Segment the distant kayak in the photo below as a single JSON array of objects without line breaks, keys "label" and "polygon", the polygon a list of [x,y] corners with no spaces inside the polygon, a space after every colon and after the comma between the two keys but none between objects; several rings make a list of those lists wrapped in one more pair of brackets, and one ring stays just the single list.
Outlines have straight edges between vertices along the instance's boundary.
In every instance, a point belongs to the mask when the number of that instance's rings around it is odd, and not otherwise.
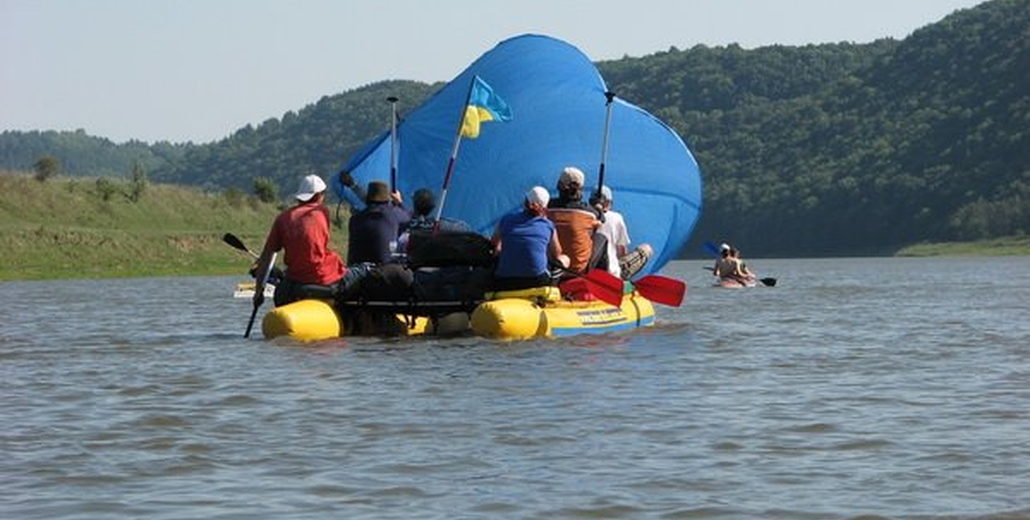
[{"label": "distant kayak", "polygon": [[758,284],[754,278],[745,279],[741,279],[730,277],[726,277],[718,280],[715,284],[716,286],[726,288],[739,288],[756,287]]},{"label": "distant kayak", "polygon": [[756,287],[761,285],[770,287],[775,286],[777,282],[777,278],[763,278],[759,279],[753,275],[744,278],[734,277],[723,277],[716,281],[713,285],[717,287],[730,288],[745,288]]},{"label": "distant kayak", "polygon": [[[235,291],[234,289],[233,297],[243,299],[252,299],[256,288],[256,283],[252,281],[238,282]],[[264,294],[266,298],[270,298],[274,297],[275,285],[270,283],[265,285],[264,290]]]}]

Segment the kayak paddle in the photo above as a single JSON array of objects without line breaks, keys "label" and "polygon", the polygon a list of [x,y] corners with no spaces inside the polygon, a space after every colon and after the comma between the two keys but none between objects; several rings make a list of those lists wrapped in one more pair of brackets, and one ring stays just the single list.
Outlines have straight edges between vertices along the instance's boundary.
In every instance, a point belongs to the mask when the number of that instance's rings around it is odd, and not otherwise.
[{"label": "kayak paddle", "polygon": [[258,255],[252,251],[237,237],[231,233],[226,233],[223,237],[223,241],[232,247],[241,251],[248,253],[256,259],[258,258]]},{"label": "kayak paddle", "polygon": [[[258,310],[264,301],[264,289],[272,272],[276,259],[277,253],[273,253],[264,269],[264,276],[258,280],[255,289],[255,297],[253,307],[244,336],[244,338],[249,338]],[[261,272],[260,268],[257,272]]]},{"label": "kayak paddle", "polygon": [[622,280],[612,275],[606,271],[598,269],[593,269],[583,274],[577,273],[563,269],[563,271],[580,279],[584,280],[590,293],[602,301],[616,307],[620,307],[623,299],[623,284]]}]

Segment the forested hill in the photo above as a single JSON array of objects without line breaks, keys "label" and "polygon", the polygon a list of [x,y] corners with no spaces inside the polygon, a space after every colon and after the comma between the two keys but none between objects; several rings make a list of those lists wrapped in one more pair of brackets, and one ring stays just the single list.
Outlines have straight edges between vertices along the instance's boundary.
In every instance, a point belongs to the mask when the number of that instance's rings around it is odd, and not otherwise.
[{"label": "forested hill", "polygon": [[[598,66],[612,91],[658,116],[682,136],[699,161],[704,182],[704,212],[687,253],[696,257],[700,240],[717,240],[738,243],[749,256],[882,254],[914,242],[971,239],[1020,234],[1030,231],[1030,84],[1024,72],[1030,68],[1030,3],[1024,0],[993,0],[918,30],[904,40],[745,49],[736,46],[671,49],[648,56],[601,62]],[[125,144],[144,157],[151,179],[217,188],[234,187],[252,191],[255,178],[269,178],[286,194],[299,176],[312,170],[330,176],[365,141],[388,127],[390,107],[386,96],[399,96],[402,117],[441,86],[405,81],[386,81],[332,96],[254,127],[248,126],[221,141],[205,145],[154,145],[139,151],[139,143]],[[64,164],[68,175],[105,175],[112,170],[129,172],[123,152],[108,169],[77,167],[104,161],[83,159],[91,150],[100,157],[113,156],[111,147],[84,147],[84,133],[0,133],[0,167],[25,170],[46,150]]]}]

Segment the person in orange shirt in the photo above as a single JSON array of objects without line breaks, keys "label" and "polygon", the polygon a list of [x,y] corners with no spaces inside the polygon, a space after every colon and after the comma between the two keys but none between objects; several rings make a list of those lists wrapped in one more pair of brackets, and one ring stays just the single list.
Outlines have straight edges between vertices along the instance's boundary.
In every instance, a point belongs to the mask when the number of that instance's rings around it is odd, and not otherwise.
[{"label": "person in orange shirt", "polygon": [[[594,241],[595,232],[602,223],[602,217],[598,209],[583,201],[583,188],[585,180],[583,172],[577,168],[571,166],[563,169],[557,184],[558,197],[551,199],[547,207],[547,216],[554,223],[562,249],[570,260],[569,270],[581,273],[593,267],[595,246]],[[606,249],[602,247],[598,251],[602,252]]]},{"label": "person in orange shirt", "polygon": [[[283,279],[277,284],[274,299],[275,306],[280,306],[309,296],[305,290],[305,286],[329,287],[335,292],[349,288],[371,271],[371,266],[362,264],[348,269],[338,254],[329,247],[330,231],[329,209],[323,204],[327,187],[324,181],[317,175],[308,175],[302,179],[295,195],[296,204],[280,213],[274,221],[258,260],[256,276],[261,289],[273,254],[285,248],[284,262],[286,267]],[[264,300],[263,290],[256,290],[254,297],[255,306],[259,306]]]}]

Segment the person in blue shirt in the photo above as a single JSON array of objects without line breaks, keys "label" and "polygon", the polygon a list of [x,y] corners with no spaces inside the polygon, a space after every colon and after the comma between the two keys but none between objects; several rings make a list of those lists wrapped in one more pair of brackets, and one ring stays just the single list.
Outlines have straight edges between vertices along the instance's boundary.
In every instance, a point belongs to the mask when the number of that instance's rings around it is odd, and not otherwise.
[{"label": "person in blue shirt", "polygon": [[492,238],[497,261],[495,269],[493,286],[494,290],[513,290],[551,285],[550,265],[553,260],[567,269],[570,260],[563,252],[553,223],[547,217],[547,205],[551,197],[545,188],[537,186],[526,192],[522,209],[506,215],[498,223]]}]

